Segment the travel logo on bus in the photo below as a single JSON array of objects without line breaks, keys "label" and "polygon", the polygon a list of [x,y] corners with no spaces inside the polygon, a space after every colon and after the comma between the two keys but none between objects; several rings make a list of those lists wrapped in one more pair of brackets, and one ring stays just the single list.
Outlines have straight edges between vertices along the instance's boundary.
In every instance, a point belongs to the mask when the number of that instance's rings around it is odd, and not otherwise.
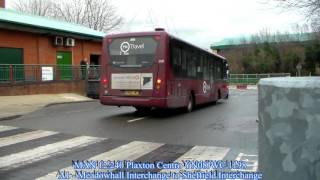
[{"label": "travel logo on bus", "polygon": [[136,44],[130,43],[126,41],[124,42],[122,42],[120,46],[120,55],[129,55],[129,51],[132,49],[133,50],[144,49],[145,47],[144,43],[140,44]]}]

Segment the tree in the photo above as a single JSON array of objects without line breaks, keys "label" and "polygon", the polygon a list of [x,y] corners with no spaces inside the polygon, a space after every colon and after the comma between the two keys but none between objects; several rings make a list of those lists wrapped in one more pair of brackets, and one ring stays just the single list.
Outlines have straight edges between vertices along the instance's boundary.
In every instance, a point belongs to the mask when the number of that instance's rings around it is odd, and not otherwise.
[{"label": "tree", "polygon": [[273,2],[276,2],[277,6],[283,9],[291,11],[292,10],[297,10],[303,12],[306,19],[307,20],[310,22],[311,28],[312,28],[314,32],[320,32],[320,1],[318,0],[273,0]]},{"label": "tree", "polygon": [[118,28],[122,25],[123,21],[122,17],[118,16],[116,12],[116,8],[110,4],[109,0],[67,0],[63,1],[43,0],[17,0],[14,4],[14,8],[20,11],[42,16],[50,17],[61,20],[86,26],[92,29],[107,32]]},{"label": "tree", "polygon": [[22,12],[24,12],[36,15],[43,16],[50,16],[52,12],[52,8],[54,5],[53,1],[49,0],[16,0],[14,3],[14,8]]},{"label": "tree", "polygon": [[320,4],[319,0],[273,0],[276,1],[279,7],[290,10],[302,10],[308,18],[309,17],[314,16],[318,16],[320,11]]},{"label": "tree", "polygon": [[291,73],[291,75],[296,75],[297,73],[297,68],[296,68],[298,64],[301,60],[301,58],[294,52],[288,52],[286,55],[285,53],[282,59],[281,67],[281,71],[284,72]]},{"label": "tree", "polygon": [[275,45],[267,42],[262,43],[264,44],[258,44],[255,48],[253,52],[243,57],[242,61],[242,65],[245,71],[245,73],[271,73],[280,72],[280,68],[281,62],[279,52]]},{"label": "tree", "polygon": [[318,41],[312,41],[314,42],[310,43],[306,46],[305,53],[305,58],[306,56],[305,62],[305,66],[306,70],[312,74],[313,75],[315,74],[316,68],[317,65],[320,64],[320,42]]}]

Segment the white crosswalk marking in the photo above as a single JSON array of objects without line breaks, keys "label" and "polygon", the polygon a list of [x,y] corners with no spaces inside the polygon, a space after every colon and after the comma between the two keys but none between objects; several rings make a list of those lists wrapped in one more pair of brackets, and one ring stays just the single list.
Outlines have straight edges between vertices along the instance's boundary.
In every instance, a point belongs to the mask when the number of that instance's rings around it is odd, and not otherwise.
[{"label": "white crosswalk marking", "polygon": [[[224,147],[206,146],[195,146],[187,152],[176,160],[174,161],[177,162],[178,162],[182,164],[183,161],[190,160],[198,161],[213,160],[222,160],[230,150],[230,148]],[[178,169],[176,170],[163,170],[160,172],[178,172],[182,169]]]},{"label": "white crosswalk marking", "polygon": [[[258,167],[257,155],[250,155],[242,153],[239,153],[235,160],[238,161],[243,161],[247,164],[247,168],[242,170],[237,169],[236,171],[252,172],[256,172]],[[245,180],[243,179],[225,179],[228,180]]]},{"label": "white crosswalk marking", "polygon": [[[86,136],[79,136],[74,138],[65,140],[37,147],[20,152],[0,157],[0,171],[5,172],[24,165],[32,165],[34,163],[44,159],[49,159],[58,154],[61,154],[75,150],[82,147],[89,146],[106,139],[107,138],[101,138]],[[98,161],[102,160],[107,161],[123,161],[121,160],[133,161],[159,148],[166,144],[160,143],[134,141],[94,156],[88,159],[90,161]],[[226,159],[227,154],[229,154],[230,148],[226,147],[204,146],[195,146],[174,161],[183,164],[183,162],[188,160],[195,161],[218,160]],[[8,146],[41,138],[45,138],[59,133],[58,132],[38,130],[34,130],[29,132],[23,132],[18,134],[0,138],[0,151],[2,147]],[[242,171],[256,171],[258,166],[257,159],[258,159],[257,155],[251,155],[243,153],[239,153],[235,160],[246,162],[248,168]],[[50,179],[57,179],[57,171],[51,172],[46,171],[46,167],[45,166],[42,173],[41,169],[41,175],[46,174],[48,175],[36,178],[39,180]],[[5,132],[11,130],[20,129],[16,127],[6,126],[0,126],[0,132]],[[74,174],[74,170],[72,166],[61,169],[61,171],[68,171],[72,174]],[[161,173],[170,172],[177,172],[183,170],[184,169],[170,170],[162,170]],[[19,169],[17,169],[17,173],[19,173]],[[78,160],[84,160],[83,158]]]},{"label": "white crosswalk marking", "polygon": [[[102,160],[106,161],[111,160],[111,161],[122,160],[134,160],[158,148],[164,144],[157,143],[147,142],[134,141],[134,142],[129,143],[104,153],[95,156],[90,158],[89,160]],[[45,176],[37,178],[37,180],[41,180],[56,179],[56,177],[57,171],[54,171]],[[63,170],[71,172],[74,170],[72,166],[70,166],[63,169]]]},{"label": "white crosswalk marking", "polygon": [[0,147],[2,147],[18,143],[32,140],[44,137],[50,136],[56,134],[58,134],[58,132],[48,131],[38,130],[30,132],[24,133],[23,133],[15,135],[2,138],[0,138]]},{"label": "white crosswalk marking", "polygon": [[7,126],[0,126],[0,132],[8,131],[10,130],[19,129],[17,127]]},{"label": "white crosswalk marking", "polygon": [[81,137],[77,137],[63,141],[38,147],[36,148],[13,154],[1,157],[0,158],[0,169],[5,170],[11,169],[17,167],[44,159],[60,153],[66,152],[74,148],[78,148],[86,146],[103,140],[103,138],[99,138],[86,136],[79,136]]},{"label": "white crosswalk marking", "polygon": [[178,157],[177,161],[192,160],[222,160],[226,155],[229,151],[230,149],[226,147],[222,147],[206,146],[194,146],[193,148],[179,158]]},{"label": "white crosswalk marking", "polygon": [[247,169],[243,171],[253,171],[251,172],[257,171],[258,166],[257,155],[252,155],[241,153],[240,152],[236,159],[238,161],[242,161],[246,162],[247,166]]}]

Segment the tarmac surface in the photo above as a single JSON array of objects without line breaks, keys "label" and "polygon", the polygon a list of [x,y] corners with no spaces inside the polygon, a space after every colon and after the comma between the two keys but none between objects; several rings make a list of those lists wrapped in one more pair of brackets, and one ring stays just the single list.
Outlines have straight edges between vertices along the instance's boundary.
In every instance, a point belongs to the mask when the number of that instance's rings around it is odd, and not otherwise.
[{"label": "tarmac surface", "polygon": [[247,90],[241,91],[232,89],[228,100],[222,100],[215,105],[207,105],[199,107],[192,113],[185,113],[178,109],[170,110],[155,110],[148,114],[137,114],[134,108],[130,107],[124,107],[104,106],[100,104],[98,100],[90,102],[83,102],[68,104],[60,104],[43,108],[19,118],[7,121],[2,121],[1,124],[26,128],[48,130],[80,135],[85,135],[121,139],[139,140],[157,142],[162,142],[176,144],[234,146],[240,148],[251,148],[256,146],[257,134],[257,90]]},{"label": "tarmac surface", "polygon": [[[58,170],[63,170],[69,173],[72,177],[76,177],[75,169],[71,167],[73,160],[84,160],[88,159],[101,160],[131,160],[139,162],[154,162],[160,160],[170,162],[181,162],[185,160],[242,160],[249,166],[242,171],[256,171],[257,167],[257,98],[257,90],[249,90],[230,90],[229,100],[221,100],[215,105],[210,104],[201,106],[191,113],[185,113],[179,109],[169,110],[155,110],[147,114],[138,114],[133,107],[117,107],[101,105],[98,100],[80,99],[70,95],[65,96],[57,95],[65,101],[57,101],[56,95],[52,99],[56,102],[41,102],[44,97],[38,98],[40,102],[24,112],[26,104],[20,106],[16,98],[16,114],[26,113],[38,109],[20,117],[0,121],[0,179],[56,179]],[[162,169],[153,169],[149,171],[160,173]],[[18,99],[25,101],[26,97]],[[52,103],[60,103],[53,105],[47,105]],[[11,103],[13,109],[15,103]],[[1,113],[5,110],[0,108]],[[29,105],[34,101],[30,100]],[[20,112],[18,107],[22,107]]]}]

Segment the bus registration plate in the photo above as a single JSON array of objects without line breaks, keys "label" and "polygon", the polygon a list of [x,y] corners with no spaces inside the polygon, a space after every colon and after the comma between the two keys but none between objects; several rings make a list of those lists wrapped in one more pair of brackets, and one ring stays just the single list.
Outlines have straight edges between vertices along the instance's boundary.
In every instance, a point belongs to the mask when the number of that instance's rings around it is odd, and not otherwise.
[{"label": "bus registration plate", "polygon": [[139,96],[139,91],[124,91],[124,94],[127,96]]}]

